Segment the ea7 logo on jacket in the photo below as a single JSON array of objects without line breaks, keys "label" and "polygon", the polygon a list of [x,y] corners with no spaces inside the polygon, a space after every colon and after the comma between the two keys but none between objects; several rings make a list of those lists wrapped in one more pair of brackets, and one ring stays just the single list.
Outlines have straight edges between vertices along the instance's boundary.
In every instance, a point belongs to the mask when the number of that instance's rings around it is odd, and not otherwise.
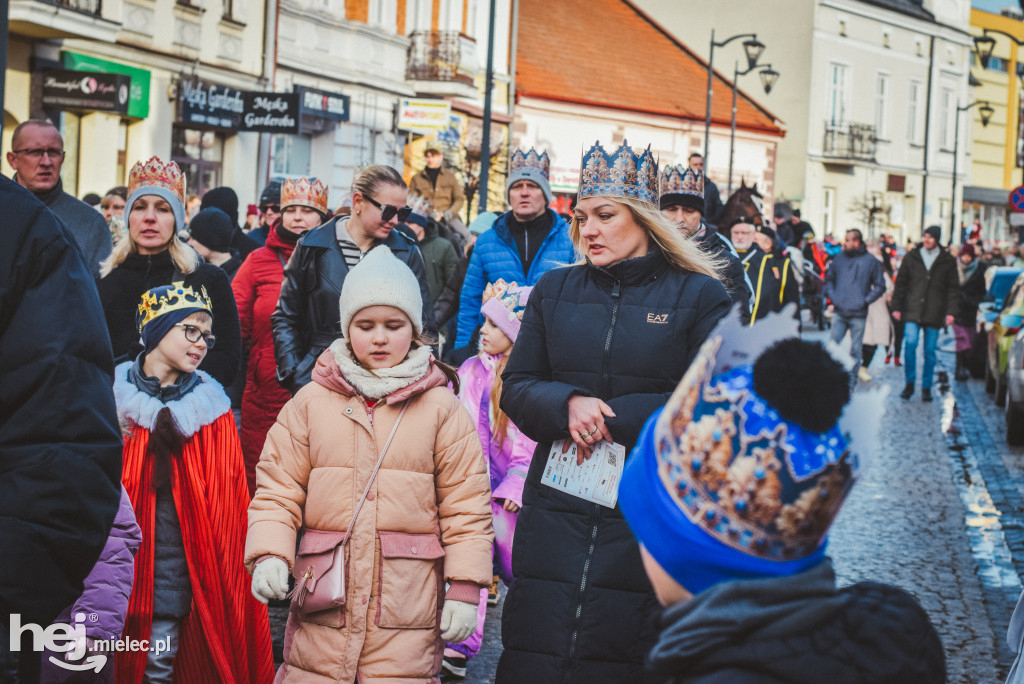
[{"label": "ea7 logo on jacket", "polygon": [[648,313],[646,321],[647,323],[660,324],[667,324],[668,320],[668,314],[662,314]]}]

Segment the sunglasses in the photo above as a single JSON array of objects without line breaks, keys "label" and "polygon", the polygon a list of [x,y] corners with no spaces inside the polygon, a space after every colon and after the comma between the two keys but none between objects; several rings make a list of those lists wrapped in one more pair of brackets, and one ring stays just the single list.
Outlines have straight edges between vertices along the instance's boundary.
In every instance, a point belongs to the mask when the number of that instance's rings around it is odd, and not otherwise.
[{"label": "sunglasses", "polygon": [[281,209],[279,205],[266,205],[261,207],[260,208],[260,212],[265,213],[271,212],[274,213],[281,213]]},{"label": "sunglasses", "polygon": [[363,198],[381,211],[381,219],[384,221],[389,221],[397,215],[399,221],[405,221],[412,212],[412,208],[407,206],[399,208],[386,204],[379,203],[367,195],[363,195]]}]

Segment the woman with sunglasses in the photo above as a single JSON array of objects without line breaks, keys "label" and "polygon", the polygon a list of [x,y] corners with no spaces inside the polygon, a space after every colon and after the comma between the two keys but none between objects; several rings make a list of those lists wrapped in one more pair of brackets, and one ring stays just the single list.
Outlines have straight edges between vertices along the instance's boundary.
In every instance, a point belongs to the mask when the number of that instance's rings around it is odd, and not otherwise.
[{"label": "woman with sunglasses", "polygon": [[400,173],[391,167],[379,165],[367,168],[353,183],[352,210],[350,214],[336,217],[319,227],[309,231],[297,245],[285,269],[279,300],[271,319],[278,378],[281,384],[293,394],[309,382],[317,358],[339,335],[340,316],[338,298],[347,273],[374,247],[384,245],[417,276],[423,301],[423,332],[431,336],[436,333],[424,261],[414,242],[395,228],[412,210],[406,206],[408,188]]},{"label": "woman with sunglasses", "polygon": [[134,360],[143,350],[135,320],[141,295],[151,288],[181,281],[197,290],[204,286],[210,297],[217,316],[212,330],[217,345],[211,347],[200,367],[225,387],[231,384],[238,372],[241,358],[241,341],[238,314],[230,281],[222,269],[206,262],[190,247],[179,239],[178,234],[185,226],[185,178],[177,164],[153,157],[149,161],[136,163],[129,174],[128,195],[124,217],[128,232],[116,245],[109,257],[102,262],[97,286],[107,322],[115,363]]}]

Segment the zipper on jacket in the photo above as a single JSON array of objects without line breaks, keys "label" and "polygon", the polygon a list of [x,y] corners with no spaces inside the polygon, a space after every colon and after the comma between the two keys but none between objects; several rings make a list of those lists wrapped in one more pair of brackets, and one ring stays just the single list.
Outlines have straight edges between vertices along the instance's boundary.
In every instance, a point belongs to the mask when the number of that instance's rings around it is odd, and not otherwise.
[{"label": "zipper on jacket", "polygon": [[[591,530],[590,541],[580,583],[579,598],[576,607],[574,619],[574,624],[568,656],[570,664],[573,660],[580,629],[584,594],[587,587],[589,568],[591,564],[596,546],[596,538],[598,531],[598,522],[595,520]],[[565,669],[567,678],[571,671],[571,666]]]},{"label": "zipper on jacket", "polygon": [[613,287],[612,294],[613,303],[609,329],[607,334],[603,352],[602,370],[602,374],[605,396],[609,396],[611,391],[609,373],[610,349],[617,318],[620,301],[621,287],[620,281],[616,280]]}]

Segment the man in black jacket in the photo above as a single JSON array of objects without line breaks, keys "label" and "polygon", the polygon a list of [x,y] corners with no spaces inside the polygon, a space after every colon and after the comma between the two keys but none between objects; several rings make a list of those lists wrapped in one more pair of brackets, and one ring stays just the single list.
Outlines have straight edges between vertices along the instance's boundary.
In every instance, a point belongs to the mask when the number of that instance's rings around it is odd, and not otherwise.
[{"label": "man in black jacket", "polygon": [[918,342],[923,330],[924,336],[924,366],[921,384],[923,401],[932,401],[931,393],[939,328],[952,324],[959,304],[959,283],[955,258],[939,244],[941,230],[939,226],[930,226],[924,232],[921,245],[909,252],[903,261],[898,272],[892,302],[892,314],[895,320],[905,322],[904,364],[906,385],[900,396],[907,400],[913,395],[916,378],[916,359]]},{"label": "man in black jacket", "polygon": [[725,264],[721,280],[731,298],[745,320],[749,320],[752,289],[750,281],[731,242],[713,226],[704,221],[705,201],[704,195],[706,179],[700,170],[680,166],[667,166],[662,170],[660,184],[660,206],[662,213],[674,222],[685,235],[693,240],[702,251],[720,259]]},{"label": "man in black jacket", "polygon": [[850,381],[851,389],[856,386],[862,355],[862,345],[869,305],[886,293],[885,282],[881,262],[868,253],[859,230],[850,228],[845,235],[843,252],[836,256],[827,268],[823,296],[830,302],[828,310],[834,314],[831,329],[831,340],[840,345],[849,331],[851,343],[850,350],[854,363],[850,371]]},{"label": "man in black jacket", "polygon": [[0,405],[0,545],[5,555],[0,567],[0,681],[38,681],[40,654],[31,650],[31,632],[24,632],[20,652],[12,652],[7,631],[13,616],[19,616],[20,624],[35,623],[43,628],[77,598],[108,537],[120,499],[121,443],[113,396],[113,363],[103,314],[91,274],[67,230],[47,208],[27,190],[0,175],[0,204],[4,209],[4,226],[0,234]]}]

